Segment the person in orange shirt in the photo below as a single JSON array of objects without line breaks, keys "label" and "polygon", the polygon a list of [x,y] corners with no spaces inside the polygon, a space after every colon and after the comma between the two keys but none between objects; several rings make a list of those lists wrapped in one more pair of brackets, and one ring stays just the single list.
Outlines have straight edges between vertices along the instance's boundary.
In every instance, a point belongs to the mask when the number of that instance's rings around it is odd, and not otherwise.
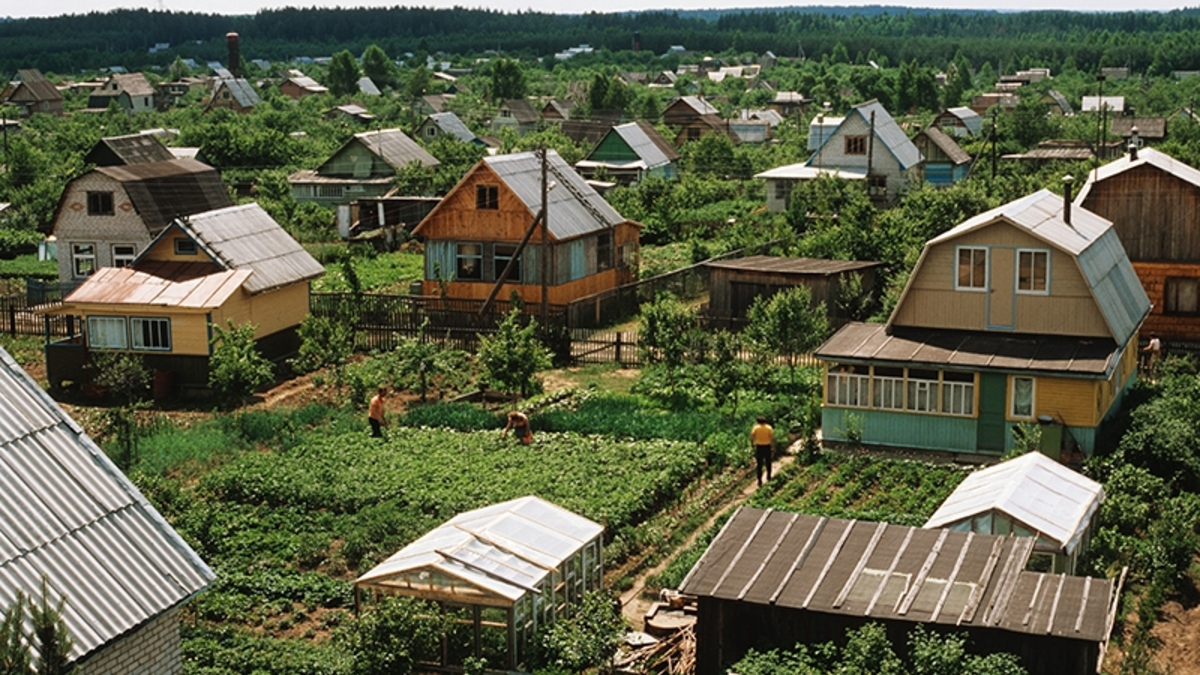
[{"label": "person in orange shirt", "polygon": [[380,438],[383,436],[381,428],[387,424],[384,411],[384,402],[386,391],[384,387],[379,387],[376,394],[371,400],[369,404],[369,421],[372,432],[372,437]]},{"label": "person in orange shirt", "polygon": [[512,411],[508,413],[506,426],[502,433],[502,439],[506,437],[511,429],[522,445],[529,445],[532,441],[532,433],[528,417],[523,413],[519,411]]},{"label": "person in orange shirt", "polygon": [[767,481],[771,479],[771,463],[775,446],[774,429],[768,424],[765,416],[760,415],[750,433],[750,438],[755,454],[757,483],[760,488],[763,483],[763,474],[765,469]]}]

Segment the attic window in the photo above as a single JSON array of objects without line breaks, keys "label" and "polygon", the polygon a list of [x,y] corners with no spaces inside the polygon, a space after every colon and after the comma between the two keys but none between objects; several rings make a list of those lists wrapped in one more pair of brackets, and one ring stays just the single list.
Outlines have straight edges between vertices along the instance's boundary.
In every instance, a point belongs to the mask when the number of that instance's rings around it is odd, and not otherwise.
[{"label": "attic window", "polygon": [[1017,291],[1023,293],[1038,293],[1045,294],[1048,290],[1048,275],[1049,251],[1043,250],[1018,250],[1018,282]]},{"label": "attic window", "polygon": [[114,215],[113,192],[97,192],[89,191],[87,194],[87,208],[89,216],[99,216],[97,215],[109,216]]},{"label": "attic window", "polygon": [[866,136],[846,136],[844,140],[844,151],[846,155],[865,155],[867,151],[867,140]]},{"label": "attic window", "polygon": [[498,210],[499,206],[498,193],[498,186],[492,185],[480,185],[476,187],[476,208],[482,210]]},{"label": "attic window", "polygon": [[987,249],[982,247],[959,247],[957,251],[957,272],[955,286],[956,290],[987,290]]},{"label": "attic window", "polygon": [[174,250],[176,255],[197,255],[197,247],[195,241],[187,238],[176,238],[174,241]]}]

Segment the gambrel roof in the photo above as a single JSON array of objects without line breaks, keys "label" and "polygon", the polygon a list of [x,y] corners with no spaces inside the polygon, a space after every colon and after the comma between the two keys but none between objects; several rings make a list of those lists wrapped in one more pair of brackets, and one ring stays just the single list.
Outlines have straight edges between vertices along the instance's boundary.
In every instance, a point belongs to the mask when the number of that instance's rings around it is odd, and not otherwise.
[{"label": "gambrel roof", "polygon": [[529,592],[566,561],[603,533],[603,526],[535,496],[528,496],[459,514],[402,549],[357,579],[355,585],[421,597],[421,589],[444,584],[446,592],[463,594],[464,598],[491,599],[484,604],[511,604]]},{"label": "gambrel roof", "polygon": [[62,618],[74,642],[71,658],[78,661],[187,601],[214,581],[214,573],[185,542],[74,420],[0,347],[0,430],[0,593],[0,607],[12,607],[17,590],[40,599],[41,579],[46,577],[51,602],[66,597]]},{"label": "gambrel roof", "polygon": [[158,140],[154,135],[146,133],[137,133],[129,135],[101,138],[85,157],[84,162],[102,166],[109,165],[124,165],[154,162],[169,161],[175,158],[171,151]]},{"label": "gambrel roof", "polygon": [[942,114],[952,116],[960,120],[965,128],[974,136],[979,134],[982,128],[982,119],[980,115],[969,107],[961,106],[946,109]]},{"label": "gambrel roof", "polygon": [[96,171],[122,183],[135,208],[150,232],[155,235],[174,218],[229,206],[232,201],[216,169],[193,159],[172,159],[167,161],[104,167],[97,167]]},{"label": "gambrel roof", "polygon": [[1104,497],[1103,486],[1038,452],[1031,452],[970,474],[947,498],[924,525],[926,529],[949,527],[974,517],[992,512],[999,512],[1018,522],[1033,532],[1054,542],[1065,554],[1070,555],[1081,541]]},{"label": "gambrel roof", "polygon": [[[925,243],[925,250],[997,222],[1005,222],[1024,231],[1035,238],[1072,256],[1086,281],[1117,345],[1125,345],[1151,310],[1150,302],[1137,277],[1111,222],[1081,207],[1072,207],[1068,221],[1064,219],[1064,198],[1044,189],[973,217]],[[897,304],[897,311],[907,295],[907,288]]]}]

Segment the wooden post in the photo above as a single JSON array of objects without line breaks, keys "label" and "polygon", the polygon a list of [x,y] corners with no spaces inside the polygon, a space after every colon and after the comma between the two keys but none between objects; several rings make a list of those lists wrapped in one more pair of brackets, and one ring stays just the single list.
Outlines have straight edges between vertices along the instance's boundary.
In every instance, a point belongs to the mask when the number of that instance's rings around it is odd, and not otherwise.
[{"label": "wooden post", "polygon": [[617,330],[616,334],[615,345],[615,359],[620,366],[621,360],[622,340],[623,332]]},{"label": "wooden post", "polygon": [[16,311],[15,305],[9,305],[9,317],[10,331],[11,335],[15,337],[17,334]]}]

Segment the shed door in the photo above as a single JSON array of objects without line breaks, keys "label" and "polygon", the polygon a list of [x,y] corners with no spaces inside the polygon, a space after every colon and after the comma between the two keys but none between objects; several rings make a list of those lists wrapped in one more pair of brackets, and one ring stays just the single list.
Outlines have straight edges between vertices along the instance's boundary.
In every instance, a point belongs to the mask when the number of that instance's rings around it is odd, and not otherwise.
[{"label": "shed door", "polygon": [[1010,248],[991,248],[989,266],[990,277],[988,307],[988,329],[1012,329],[1014,325],[1015,303],[1015,261],[1014,250]]},{"label": "shed door", "polygon": [[1005,444],[1005,412],[1007,379],[1005,375],[992,373],[980,373],[979,410],[976,447],[980,450],[1003,451]]}]

